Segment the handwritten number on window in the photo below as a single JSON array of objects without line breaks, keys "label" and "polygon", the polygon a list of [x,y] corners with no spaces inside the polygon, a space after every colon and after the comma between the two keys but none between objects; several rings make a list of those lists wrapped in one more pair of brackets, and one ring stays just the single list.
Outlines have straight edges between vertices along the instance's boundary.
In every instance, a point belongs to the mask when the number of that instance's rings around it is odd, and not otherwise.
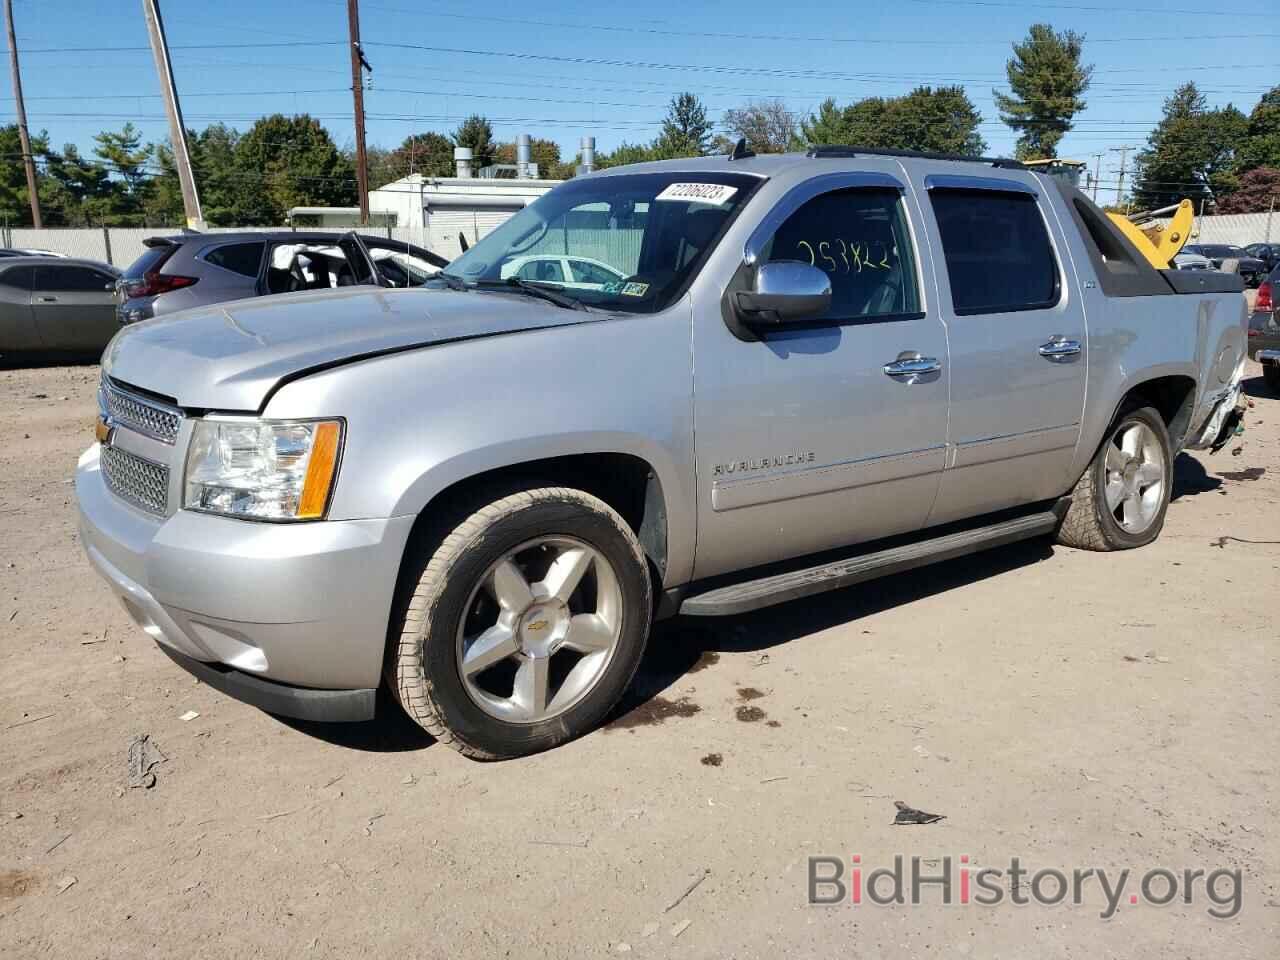
[{"label": "handwritten number on window", "polygon": [[829,266],[824,265],[822,269],[830,274],[855,272],[860,273],[865,269],[891,269],[889,245],[881,241],[854,241],[848,244],[843,239],[835,238],[834,243],[838,245],[839,261],[829,253],[833,241],[820,241],[815,245],[805,240],[797,241],[797,251],[804,251],[810,265],[815,266],[819,255]]}]

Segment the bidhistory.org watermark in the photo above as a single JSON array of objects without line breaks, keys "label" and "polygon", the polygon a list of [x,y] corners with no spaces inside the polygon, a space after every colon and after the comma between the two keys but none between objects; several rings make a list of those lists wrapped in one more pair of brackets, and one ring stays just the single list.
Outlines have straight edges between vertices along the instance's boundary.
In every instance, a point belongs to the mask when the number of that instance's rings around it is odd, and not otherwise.
[{"label": "bidhistory.org watermark", "polygon": [[1100,918],[1109,919],[1125,906],[1166,906],[1174,903],[1205,904],[1208,915],[1220,920],[1236,917],[1243,906],[1242,875],[1239,869],[1170,868],[1154,867],[1141,872],[1128,868],[1077,867],[1069,870],[1052,867],[1030,869],[1016,856],[1005,866],[973,865],[969,855],[930,857],[895,855],[892,866],[864,864],[859,854],[845,858],[838,856],[812,856],[808,857],[807,903],[815,906],[960,905],[998,906],[1002,904],[1054,906],[1098,906]]}]

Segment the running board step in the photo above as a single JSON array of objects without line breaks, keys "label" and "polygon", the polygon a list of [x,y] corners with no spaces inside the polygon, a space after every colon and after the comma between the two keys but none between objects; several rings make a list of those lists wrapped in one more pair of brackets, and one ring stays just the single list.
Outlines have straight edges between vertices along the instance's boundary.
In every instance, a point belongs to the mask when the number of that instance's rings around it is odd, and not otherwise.
[{"label": "running board step", "polygon": [[812,595],[1022,540],[1050,534],[1056,529],[1060,519],[1052,511],[1024,516],[975,529],[945,535],[817,566],[731,584],[688,596],[682,602],[679,611],[682,615],[717,616],[745,613],[771,605]]}]

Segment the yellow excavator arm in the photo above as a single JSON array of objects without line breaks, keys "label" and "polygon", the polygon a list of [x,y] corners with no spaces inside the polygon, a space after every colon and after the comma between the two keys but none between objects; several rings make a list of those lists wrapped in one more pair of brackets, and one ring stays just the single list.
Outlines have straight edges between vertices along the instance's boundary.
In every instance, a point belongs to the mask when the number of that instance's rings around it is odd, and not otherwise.
[{"label": "yellow excavator arm", "polygon": [[[1107,213],[1108,217],[1147,259],[1157,270],[1170,268],[1174,256],[1179,252],[1188,240],[1193,223],[1193,208],[1190,200],[1183,199],[1180,203],[1156,210],[1139,212],[1127,216],[1115,213]],[[1169,214],[1173,216],[1167,226],[1156,222],[1155,218]]]}]

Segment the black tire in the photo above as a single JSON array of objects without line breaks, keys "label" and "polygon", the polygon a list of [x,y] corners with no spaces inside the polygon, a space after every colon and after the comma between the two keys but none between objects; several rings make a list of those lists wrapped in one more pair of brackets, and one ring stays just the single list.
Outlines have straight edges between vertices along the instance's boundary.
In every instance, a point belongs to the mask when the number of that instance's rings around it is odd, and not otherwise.
[{"label": "black tire", "polygon": [[1268,363],[1263,366],[1263,373],[1264,381],[1268,388],[1273,392],[1280,393],[1280,364]]},{"label": "black tire", "polygon": [[[1123,408],[1116,418],[1090,464],[1071,493],[1071,503],[1057,534],[1058,543],[1077,548],[1095,551],[1111,551],[1141,547],[1155,540],[1161,531],[1167,510],[1172,486],[1172,453],[1167,428],[1159,412],[1153,408],[1134,404]],[[1106,457],[1116,439],[1134,424],[1142,424],[1153,432],[1161,447],[1164,467],[1163,486],[1157,512],[1146,528],[1136,534],[1125,529],[1112,511],[1108,509],[1105,494],[1107,472]]]},{"label": "black tire", "polygon": [[[440,540],[420,548],[420,556],[410,557],[399,634],[393,637],[387,668],[389,686],[409,716],[434,737],[474,759],[511,759],[552,748],[590,731],[608,714],[629,685],[642,658],[648,636],[652,606],[650,578],[644,554],[632,530],[606,502],[579,490],[544,486],[503,495],[469,513]],[[608,561],[621,594],[621,623],[616,647],[593,686],[565,711],[540,722],[517,723],[501,720],[482,709],[468,692],[459,665],[459,630],[477,598],[476,589],[494,564],[524,543],[546,536],[570,537],[587,545]]]}]

